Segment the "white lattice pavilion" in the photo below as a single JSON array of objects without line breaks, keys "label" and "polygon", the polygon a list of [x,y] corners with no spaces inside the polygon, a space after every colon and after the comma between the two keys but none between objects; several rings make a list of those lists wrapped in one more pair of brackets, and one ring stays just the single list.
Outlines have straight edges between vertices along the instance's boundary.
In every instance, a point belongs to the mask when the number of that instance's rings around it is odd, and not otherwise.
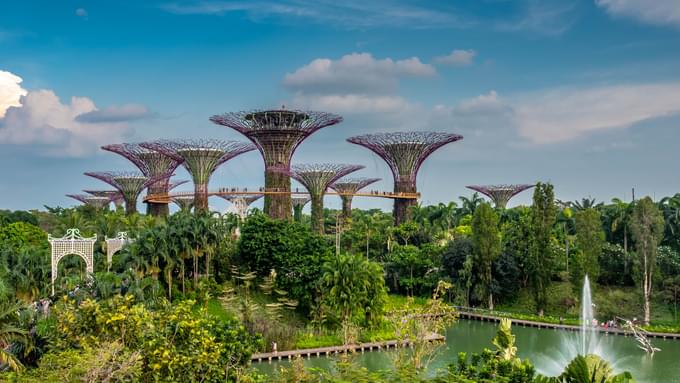
[{"label": "white lattice pavilion", "polygon": [[94,266],[93,251],[97,238],[96,233],[93,237],[85,238],[80,235],[79,229],[72,228],[67,230],[66,235],[60,238],[55,238],[48,234],[48,241],[51,246],[51,273],[52,295],[56,292],[54,286],[57,278],[58,268],[58,264],[61,259],[68,255],[78,255],[86,262],[86,271],[88,275],[92,275]]},{"label": "white lattice pavilion", "polygon": [[113,255],[122,249],[126,245],[133,242],[135,240],[129,238],[127,232],[119,232],[116,237],[112,238],[105,237],[107,258],[107,269],[111,267]]}]

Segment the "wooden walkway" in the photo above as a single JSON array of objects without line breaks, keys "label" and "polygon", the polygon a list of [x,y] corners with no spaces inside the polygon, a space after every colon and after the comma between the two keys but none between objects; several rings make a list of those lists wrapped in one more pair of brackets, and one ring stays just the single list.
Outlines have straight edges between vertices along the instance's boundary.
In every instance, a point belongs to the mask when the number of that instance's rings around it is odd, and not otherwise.
[{"label": "wooden walkway", "polygon": [[[556,324],[547,323],[509,318],[507,319],[511,319],[513,325],[525,327],[532,327],[542,329],[549,329],[571,331],[580,331],[581,327],[576,325]],[[498,322],[504,318],[490,315],[464,311],[457,311],[459,318],[492,322]],[[633,336],[633,332],[618,328],[608,328],[598,327],[594,329],[600,333],[624,336]],[[647,332],[646,335],[651,338],[669,339],[680,340],[680,334],[672,333]]]},{"label": "wooden walkway", "polygon": [[[410,346],[411,342],[408,341],[402,342],[395,340],[364,343],[348,345],[323,347],[308,349],[303,349],[275,352],[253,354],[250,361],[257,362],[288,359],[289,360],[299,356],[308,358],[313,356],[317,357],[324,356],[328,356],[348,352],[359,352],[383,350],[393,348]],[[438,334],[433,334],[427,337],[427,340],[432,342],[445,340],[444,337]]]}]

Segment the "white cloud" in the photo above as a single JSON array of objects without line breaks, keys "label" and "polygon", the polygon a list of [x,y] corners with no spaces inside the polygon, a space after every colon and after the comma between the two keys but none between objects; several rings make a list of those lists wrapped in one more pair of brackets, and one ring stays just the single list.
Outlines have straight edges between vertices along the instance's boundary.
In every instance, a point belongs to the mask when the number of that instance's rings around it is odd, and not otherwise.
[{"label": "white cloud", "polygon": [[79,8],[75,10],[75,15],[82,18],[87,18],[88,14],[87,10],[83,8]]},{"label": "white cloud", "polygon": [[451,53],[445,56],[436,57],[434,61],[440,64],[458,66],[467,66],[472,64],[475,57],[477,53],[473,50],[453,50]]},{"label": "white cloud", "polygon": [[518,98],[511,103],[520,135],[531,142],[539,144],[557,143],[574,139],[605,130],[626,128],[646,120],[668,116],[680,113],[680,83],[670,83],[668,84],[650,84],[607,86],[579,89],[565,89],[549,90]]},{"label": "white cloud", "polygon": [[15,75],[9,72],[0,70],[0,119],[4,116],[8,108],[20,106],[20,97],[26,95],[27,91],[20,86],[21,82],[23,81],[21,77]]},{"label": "white cloud", "polygon": [[283,83],[289,89],[306,93],[327,94],[363,94],[390,93],[396,90],[399,79],[403,77],[422,77],[433,76],[437,72],[432,65],[423,63],[416,57],[395,61],[390,58],[376,59],[369,53],[353,53],[344,56],[337,60],[322,58],[316,59],[292,73],[286,74]]},{"label": "white cloud", "polygon": [[314,95],[310,96],[302,94],[298,94],[294,97],[293,104],[296,106],[314,109],[325,110],[335,113],[398,113],[413,111],[416,106],[402,97],[389,95],[364,95],[358,94],[336,95]]},{"label": "white cloud", "polygon": [[516,15],[508,17],[497,23],[496,28],[502,31],[509,31],[518,32],[523,31],[535,33],[548,36],[558,36],[568,31],[577,20],[578,16],[578,0],[527,0],[521,2],[521,11]]},{"label": "white cloud", "polygon": [[680,1],[676,0],[594,0],[599,7],[603,8],[610,14],[614,16],[620,16],[634,19],[644,23],[660,25],[667,25],[680,26]]},{"label": "white cloud", "polygon": [[131,132],[128,124],[122,120],[105,122],[79,121],[79,116],[85,115],[98,111],[93,101],[85,97],[73,97],[69,103],[64,104],[52,90],[38,90],[29,92],[20,99],[21,106],[8,109],[4,117],[0,121],[0,144],[19,145],[29,145],[40,150],[49,155],[68,156],[78,157],[90,154],[98,150],[100,145],[123,140]]},{"label": "white cloud", "polygon": [[138,120],[148,118],[152,116],[148,108],[143,105],[137,104],[128,104],[120,106],[111,106],[101,110],[96,110],[78,115],[75,120],[79,122],[93,123],[116,122],[124,122]]}]

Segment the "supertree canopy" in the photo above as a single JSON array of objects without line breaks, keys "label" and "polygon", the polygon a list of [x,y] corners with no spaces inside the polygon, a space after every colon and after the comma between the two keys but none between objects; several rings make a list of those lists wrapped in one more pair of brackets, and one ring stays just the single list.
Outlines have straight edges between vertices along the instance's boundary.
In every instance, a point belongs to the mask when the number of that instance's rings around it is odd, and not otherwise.
[{"label": "supertree canopy", "polygon": [[91,206],[97,209],[101,209],[109,205],[111,201],[108,197],[100,197],[92,195],[82,194],[76,194],[78,195],[71,194],[67,194],[66,196],[74,199],[79,201],[84,204]]},{"label": "supertree canopy", "polygon": [[231,195],[219,195],[224,199],[230,202],[234,208],[237,214],[242,220],[246,218],[248,209],[251,204],[264,196],[261,194],[233,194]]},{"label": "supertree canopy", "polygon": [[175,159],[181,163],[191,175],[194,183],[195,193],[194,207],[196,211],[208,211],[208,184],[211,176],[219,165],[243,153],[254,150],[255,146],[249,143],[212,139],[186,139],[176,141],[164,140],[142,143],[143,147],[153,150]]},{"label": "supertree canopy", "polygon": [[289,169],[281,168],[276,170],[284,172],[302,184],[308,191],[310,195],[312,203],[312,230],[324,234],[323,207],[323,198],[326,191],[330,185],[340,178],[357,170],[364,168],[362,165],[355,165],[324,163],[322,164],[304,164],[294,165]]},{"label": "supertree canopy", "polygon": [[261,153],[265,164],[265,190],[283,193],[265,195],[264,212],[273,218],[290,219],[292,203],[290,193],[290,178],[286,172],[280,172],[275,169],[290,170],[291,159],[297,147],[310,135],[322,128],[340,123],[343,117],[329,113],[280,109],[280,110],[249,111],[235,112],[212,116],[210,120],[217,124],[232,128],[249,138],[257,147]]},{"label": "supertree canopy", "polygon": [[188,212],[190,211],[194,204],[194,196],[192,195],[178,195],[180,196],[175,196],[171,197],[171,201],[177,205],[180,209],[181,211]]},{"label": "supertree canopy", "polygon": [[[462,136],[455,134],[435,132],[394,132],[362,135],[349,138],[348,142],[363,146],[371,150],[387,162],[393,174],[394,180],[394,193],[417,193],[416,179],[418,171],[425,159],[436,150],[446,144],[461,140]],[[409,208],[417,203],[416,199],[395,198],[393,215],[397,226],[409,218]]]},{"label": "supertree canopy", "polygon": [[137,199],[145,187],[158,180],[155,178],[151,178],[141,173],[128,171],[117,172],[112,171],[110,172],[86,172],[84,174],[98,179],[109,184],[118,190],[123,196],[125,203],[126,214],[130,215],[137,212]]},{"label": "supertree canopy", "polygon": [[[158,178],[158,181],[154,182],[148,186],[147,195],[162,194],[167,194],[170,189],[169,180],[173,173],[182,161],[181,160],[144,147],[140,144],[128,143],[104,145],[101,149],[118,154],[126,158],[136,165],[143,174],[149,177]],[[168,203],[164,202],[148,202],[148,211],[151,215],[158,216],[167,216],[169,213]]]},{"label": "supertree canopy", "polygon": [[296,196],[292,197],[293,216],[294,222],[301,222],[302,216],[302,211],[304,207],[307,203],[311,201],[311,197],[308,195],[303,196]]},{"label": "supertree canopy", "polygon": [[352,202],[354,195],[360,190],[367,186],[380,180],[380,178],[344,178],[338,180],[329,186],[338,193],[342,201],[342,213],[343,223],[348,226],[351,223],[352,209]]},{"label": "supertree canopy", "polygon": [[525,190],[536,186],[532,184],[510,184],[508,185],[470,185],[466,187],[472,190],[482,193],[491,199],[494,203],[496,208],[504,209],[511,198]]},{"label": "supertree canopy", "polygon": [[82,190],[86,193],[94,196],[101,197],[105,197],[112,201],[117,208],[123,206],[124,199],[120,191],[116,190]]}]

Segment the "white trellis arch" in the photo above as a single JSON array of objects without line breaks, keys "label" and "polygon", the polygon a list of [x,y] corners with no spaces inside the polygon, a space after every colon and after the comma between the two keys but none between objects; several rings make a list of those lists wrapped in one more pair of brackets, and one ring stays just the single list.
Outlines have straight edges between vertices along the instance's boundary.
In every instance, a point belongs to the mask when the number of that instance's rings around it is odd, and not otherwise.
[{"label": "white trellis arch", "polygon": [[51,270],[52,296],[55,292],[54,287],[57,277],[59,261],[64,257],[71,254],[80,256],[86,262],[86,271],[89,275],[93,274],[94,263],[93,256],[93,250],[97,237],[96,233],[93,237],[87,238],[83,238],[80,234],[79,229],[73,228],[67,230],[66,235],[60,238],[55,238],[48,234],[48,241],[51,246]]},{"label": "white trellis arch", "polygon": [[107,269],[110,268],[112,262],[112,258],[114,254],[122,249],[126,245],[134,241],[134,239],[129,239],[127,232],[118,232],[115,238],[111,238],[105,237],[107,257]]}]

